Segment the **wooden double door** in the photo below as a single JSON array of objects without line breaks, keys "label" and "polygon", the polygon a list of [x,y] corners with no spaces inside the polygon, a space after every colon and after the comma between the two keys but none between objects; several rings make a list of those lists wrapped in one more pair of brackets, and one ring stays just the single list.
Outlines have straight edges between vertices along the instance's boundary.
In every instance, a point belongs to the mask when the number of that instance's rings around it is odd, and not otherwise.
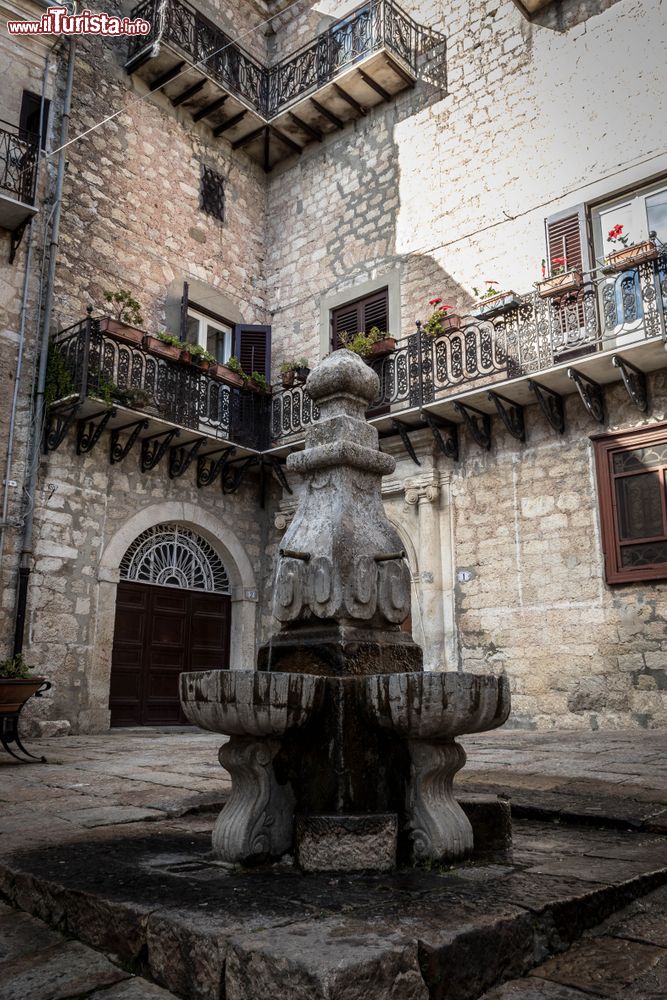
[{"label": "wooden double door", "polygon": [[111,725],[115,727],[143,725],[174,725],[187,723],[179,701],[179,674],[186,670],[229,669],[229,649],[231,601],[228,595],[190,591],[122,581],[118,586],[110,688]]}]

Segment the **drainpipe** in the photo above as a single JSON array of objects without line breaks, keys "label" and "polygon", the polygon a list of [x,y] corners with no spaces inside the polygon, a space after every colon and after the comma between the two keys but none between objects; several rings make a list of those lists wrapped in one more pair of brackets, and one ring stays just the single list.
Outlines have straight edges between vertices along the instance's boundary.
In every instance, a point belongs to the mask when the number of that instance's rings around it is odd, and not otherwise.
[{"label": "drainpipe", "polygon": [[34,431],[29,452],[29,475],[27,485],[28,508],[24,526],[17,593],[13,656],[19,654],[23,648],[28,586],[31,569],[33,540],[34,514],[40,450],[43,430],[44,405],[49,337],[52,312],[56,261],[57,257],[65,166],[65,145],[68,138],[76,47],[75,37],[70,36],[68,43],[68,66],[59,144],[60,148],[57,169],[53,219],[49,252],[49,260],[39,352],[39,363],[33,425]]},{"label": "drainpipe", "polygon": [[[9,498],[9,482],[12,477],[15,429],[25,350],[25,337],[34,234],[34,216],[32,216],[28,226],[25,266],[22,288],[18,336],[18,351],[15,381],[10,414],[6,455],[2,510],[0,517],[0,566],[2,566],[4,549],[5,531],[9,526],[8,520]],[[43,140],[42,129],[44,107],[51,57],[55,48],[61,43],[58,38],[46,54],[42,82],[40,110],[40,130],[35,169],[35,174],[38,181],[41,164]]]}]

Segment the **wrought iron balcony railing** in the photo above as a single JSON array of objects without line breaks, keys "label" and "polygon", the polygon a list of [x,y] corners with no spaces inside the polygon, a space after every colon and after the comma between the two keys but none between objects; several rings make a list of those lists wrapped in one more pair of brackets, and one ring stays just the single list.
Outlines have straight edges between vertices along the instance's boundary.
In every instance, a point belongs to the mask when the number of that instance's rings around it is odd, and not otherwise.
[{"label": "wrought iron balcony railing", "polygon": [[[371,363],[380,379],[380,394],[368,414],[385,412],[393,416],[404,410],[421,407],[477,387],[490,386],[523,376],[534,376],[557,366],[610,349],[620,349],[658,337],[667,338],[665,315],[667,308],[667,253],[655,260],[613,277],[589,271],[579,292],[556,299],[541,299],[536,291],[518,297],[518,305],[491,320],[463,316],[460,328],[432,337],[418,328],[414,334],[398,340],[394,352]],[[302,385],[287,389],[273,388],[271,437],[275,445],[300,436],[318,414]]]},{"label": "wrought iron balcony railing", "polygon": [[242,100],[265,119],[270,120],[294,102],[330,82],[345,68],[384,48],[400,58],[412,72],[416,74],[418,57],[436,37],[436,33],[416,23],[392,0],[369,0],[330,27],[313,41],[272,67],[265,67],[234,42],[217,26],[185,0],[145,0],[132,10],[132,17],[148,19],[152,26],[150,35],[133,37],[129,44],[129,63],[143,51],[162,42],[174,44],[195,64],[224,88]]},{"label": "wrought iron balcony railing", "polygon": [[270,402],[269,396],[231,386],[192,365],[160,357],[139,346],[120,341],[101,330],[100,320],[86,319],[59,333],[51,342],[46,402],[55,410],[74,410],[87,399],[99,399],[103,408],[120,405],[208,437],[214,437],[257,451],[268,449],[268,437]]},{"label": "wrought iron balcony railing", "polygon": [[0,120],[0,194],[8,195],[27,205],[34,203],[36,185],[38,141],[36,136],[22,134],[18,128]]}]

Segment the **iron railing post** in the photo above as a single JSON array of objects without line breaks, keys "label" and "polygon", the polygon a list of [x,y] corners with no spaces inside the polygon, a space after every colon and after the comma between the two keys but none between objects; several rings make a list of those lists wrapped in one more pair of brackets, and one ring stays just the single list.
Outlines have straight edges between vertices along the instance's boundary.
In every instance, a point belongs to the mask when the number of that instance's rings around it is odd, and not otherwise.
[{"label": "iron railing post", "polygon": [[88,389],[90,362],[90,350],[92,335],[92,314],[93,308],[90,304],[87,308],[87,316],[84,322],[84,334],[79,395],[81,401],[86,400]]}]

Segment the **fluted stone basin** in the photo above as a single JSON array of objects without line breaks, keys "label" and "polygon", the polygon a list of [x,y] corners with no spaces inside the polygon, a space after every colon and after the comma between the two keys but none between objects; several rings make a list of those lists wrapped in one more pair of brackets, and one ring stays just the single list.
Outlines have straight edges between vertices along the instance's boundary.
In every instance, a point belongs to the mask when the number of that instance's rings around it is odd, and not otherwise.
[{"label": "fluted stone basin", "polygon": [[392,729],[402,737],[415,740],[450,741],[461,735],[487,731],[501,726],[507,720],[510,710],[510,693],[507,678],[466,673],[439,673],[430,672],[369,676],[366,681],[366,708],[373,722],[385,728]]},{"label": "fluted stone basin", "polygon": [[180,693],[183,709],[189,721],[202,728],[227,735],[260,737],[281,736],[288,730],[303,725],[320,703],[323,689],[323,678],[304,674],[278,673],[263,673],[250,670],[214,671],[183,673],[180,678],[181,689]]},{"label": "fluted stone basin", "polygon": [[494,729],[506,722],[510,709],[509,685],[506,678],[487,675],[448,673],[418,673],[369,676],[366,680],[366,711],[371,722],[383,728],[392,730],[407,743],[410,755],[410,778],[406,787],[406,828],[410,840],[412,858],[417,862],[450,862],[462,859],[474,847],[472,826],[453,794],[453,778],[466,761],[465,751],[455,740],[457,736]]},{"label": "fluted stone basin", "polygon": [[225,861],[247,863],[281,855],[292,846],[295,797],[288,781],[275,773],[274,760],[281,747],[281,739],[289,729],[302,726],[319,707],[323,696],[324,678],[302,674],[215,670],[181,674],[181,702],[187,718],[198,727],[231,736],[219,751],[220,762],[232,775],[232,792],[214,827],[212,841],[214,854]]}]

